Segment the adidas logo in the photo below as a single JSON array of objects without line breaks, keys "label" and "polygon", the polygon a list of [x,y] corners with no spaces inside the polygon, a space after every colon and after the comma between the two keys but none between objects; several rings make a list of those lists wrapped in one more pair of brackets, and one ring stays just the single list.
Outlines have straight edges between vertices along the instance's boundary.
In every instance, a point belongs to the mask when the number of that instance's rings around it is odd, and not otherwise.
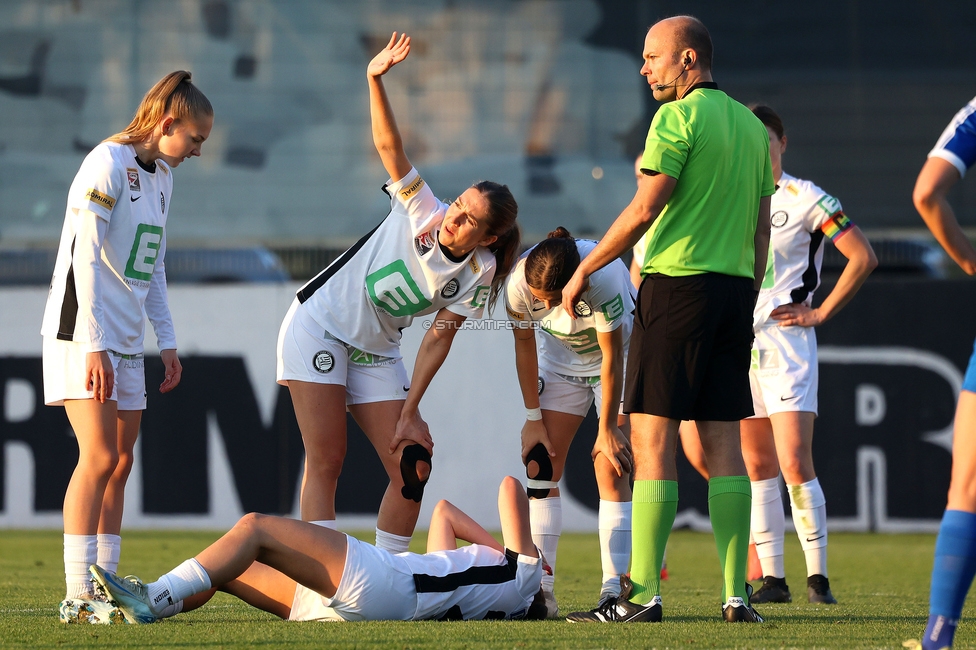
[{"label": "adidas logo", "polygon": [[729,597],[726,606],[737,607],[744,607],[745,605],[744,599],[740,597]]},{"label": "adidas logo", "polygon": [[153,605],[157,605],[164,599],[171,603],[169,590],[167,589],[156,596],[153,600]]}]

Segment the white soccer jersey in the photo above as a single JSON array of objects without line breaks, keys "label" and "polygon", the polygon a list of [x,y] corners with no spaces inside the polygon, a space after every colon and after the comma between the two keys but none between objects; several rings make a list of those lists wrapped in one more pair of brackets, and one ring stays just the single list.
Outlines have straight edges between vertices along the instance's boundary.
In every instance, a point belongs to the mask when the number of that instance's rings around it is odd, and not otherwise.
[{"label": "white soccer jersey", "polygon": [[771,236],[767,266],[754,314],[754,328],[769,324],[770,313],[782,304],[800,303],[810,306],[814,292],[819,285],[825,234],[835,239],[851,227],[838,200],[827,194],[812,182],[795,178],[784,173],[770,202]]},{"label": "white soccer jersey", "polygon": [[448,206],[437,199],[414,168],[404,178],[396,182],[388,181],[385,189],[391,195],[392,210],[385,220],[333,263],[299,290],[298,299],[318,323],[336,338],[368,353],[399,358],[400,332],[417,317],[436,312],[444,307],[457,314],[471,318],[481,318],[496,268],[494,256],[488,249],[479,246],[462,261],[448,259],[438,243],[438,232]]},{"label": "white soccer jersey", "polygon": [[176,340],[168,304],[163,260],[166,247],[165,227],[173,184],[171,169],[160,159],[151,166],[142,165],[131,145],[101,143],[88,154],[75,177],[68,194],[66,214],[54,272],[41,330],[42,335],[85,344],[89,351],[112,350],[125,354],[142,353],[146,314],[152,323],[162,350],[176,348]]},{"label": "white soccer jersey", "polygon": [[540,559],[516,554],[510,550],[504,553],[483,545],[474,544],[453,550],[432,552],[424,554],[406,553],[391,555],[394,568],[412,573],[417,595],[417,609],[413,620],[470,620],[523,618],[540,588],[543,569]]},{"label": "white soccer jersey", "polygon": [[[525,278],[525,262],[531,248],[519,260],[507,281],[505,293],[506,309],[511,320],[521,323],[537,322],[541,328],[536,331],[539,366],[556,373],[571,376],[596,376],[600,374],[602,356],[596,332],[609,332],[621,327],[625,347],[629,340],[633,323],[634,302],[633,287],[626,264],[617,259],[589,276],[589,284],[575,307],[576,319],[572,319],[559,304],[547,310],[544,302],[532,296]],[[576,243],[582,260],[597,246],[595,241],[577,239]]]}]

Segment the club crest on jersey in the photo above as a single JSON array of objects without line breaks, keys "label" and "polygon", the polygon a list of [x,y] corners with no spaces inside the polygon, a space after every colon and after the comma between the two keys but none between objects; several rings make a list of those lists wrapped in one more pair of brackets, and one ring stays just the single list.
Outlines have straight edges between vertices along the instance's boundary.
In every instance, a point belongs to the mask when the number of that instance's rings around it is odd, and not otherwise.
[{"label": "club crest on jersey", "polygon": [[415,246],[418,254],[422,257],[432,250],[435,244],[433,235],[431,231],[427,231],[415,237]]},{"label": "club crest on jersey", "polygon": [[543,377],[539,377],[538,380],[538,394],[541,396],[545,389],[545,381]]},{"label": "club crest on jersey", "polygon": [[165,213],[166,205],[164,196],[162,192],[160,192],[160,199],[161,211],[164,215]]},{"label": "club crest on jersey", "polygon": [[459,289],[459,284],[458,279],[454,278],[447,283],[444,287],[441,292],[441,296],[446,299],[453,298],[457,293]]},{"label": "club crest on jersey", "polygon": [[130,168],[126,169],[128,184],[130,192],[141,192],[140,180],[138,170]]},{"label": "club crest on jersey", "polygon": [[788,213],[784,211],[777,211],[771,216],[770,221],[772,227],[780,228],[786,224],[788,220]]},{"label": "club crest on jersey", "polygon": [[577,316],[582,317],[587,317],[592,315],[592,310],[588,304],[585,301],[581,300],[574,305],[574,311]]},{"label": "club crest on jersey", "polygon": [[325,374],[331,371],[334,366],[334,359],[332,355],[329,351],[322,350],[316,353],[313,358],[313,367],[320,373]]}]

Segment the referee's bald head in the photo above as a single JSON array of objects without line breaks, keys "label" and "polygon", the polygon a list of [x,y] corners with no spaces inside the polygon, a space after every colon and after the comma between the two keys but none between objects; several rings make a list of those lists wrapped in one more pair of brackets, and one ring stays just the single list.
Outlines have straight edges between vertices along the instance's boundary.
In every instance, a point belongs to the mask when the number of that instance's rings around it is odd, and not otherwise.
[{"label": "referee's bald head", "polygon": [[662,36],[667,34],[672,45],[673,52],[677,53],[687,49],[694,50],[697,56],[698,67],[709,72],[712,67],[713,49],[711,37],[705,25],[698,19],[692,16],[684,15],[679,15],[660,20],[650,27],[648,31],[659,30]]}]

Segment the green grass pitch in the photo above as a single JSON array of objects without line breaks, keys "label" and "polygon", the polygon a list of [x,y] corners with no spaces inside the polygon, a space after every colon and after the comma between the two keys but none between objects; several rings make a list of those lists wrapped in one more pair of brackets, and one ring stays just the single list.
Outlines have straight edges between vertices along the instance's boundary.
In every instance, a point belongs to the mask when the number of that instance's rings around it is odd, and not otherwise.
[{"label": "green grass pitch", "polygon": [[[831,584],[839,606],[813,606],[806,602],[802,553],[795,537],[787,537],[787,577],[796,602],[758,608],[768,622],[758,625],[732,625],[721,623],[718,560],[711,535],[680,531],[672,535],[667,558],[671,577],[663,586],[664,624],[605,625],[570,624],[560,620],[540,622],[374,622],[341,624],[284,622],[220,593],[204,608],[149,626],[61,625],[55,608],[64,594],[60,531],[0,531],[0,647],[60,648],[65,647],[146,647],[221,648],[225,647],[342,648],[622,648],[678,647],[803,648],[900,648],[903,640],[921,635],[927,612],[927,594],[934,542],[933,535],[832,534],[830,541]],[[151,580],[205,547],[217,533],[125,530],[121,570]],[[560,544],[556,590],[562,612],[592,607],[601,583],[597,535],[593,534],[564,534]],[[976,626],[964,620],[956,639],[958,648],[976,646]],[[417,534],[411,550],[423,551],[424,538]]]}]

